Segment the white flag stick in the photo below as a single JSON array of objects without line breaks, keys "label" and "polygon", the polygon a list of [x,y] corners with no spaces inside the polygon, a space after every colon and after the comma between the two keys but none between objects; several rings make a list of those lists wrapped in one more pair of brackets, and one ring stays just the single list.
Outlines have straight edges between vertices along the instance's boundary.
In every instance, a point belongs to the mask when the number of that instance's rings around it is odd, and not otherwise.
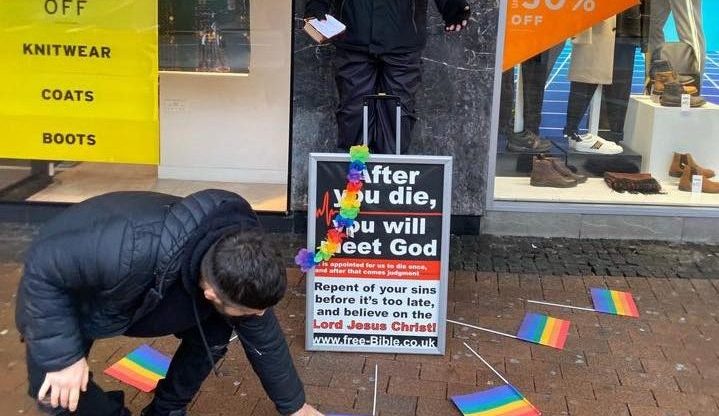
[{"label": "white flag stick", "polygon": [[468,349],[478,358],[490,369],[507,385],[511,385],[508,380],[503,377],[494,367],[481,356],[465,342],[464,346]]},{"label": "white flag stick", "polygon": [[537,301],[531,300],[527,300],[528,303],[538,304],[552,306],[560,307],[565,308],[581,310],[595,312],[597,312],[597,310],[592,308],[580,307],[568,305],[552,303],[548,302]]},{"label": "white flag stick", "polygon": [[446,321],[452,323],[463,326],[468,327],[487,332],[507,337],[517,339],[519,338],[517,336],[501,332],[485,328],[464,323],[463,322],[455,321],[447,319]]},{"label": "white flag stick", "polygon": [[378,391],[378,366],[376,363],[375,368],[375,373],[374,390],[373,405],[372,416],[376,416],[377,395]]},{"label": "white flag stick", "polygon": [[466,343],[463,343],[466,348],[468,349],[478,358],[504,382],[508,386],[517,394],[521,397],[523,401],[533,408],[537,413],[538,415],[542,415],[542,412],[538,409],[530,402],[524,397],[524,395],[520,392],[504,377],[488,362]]}]

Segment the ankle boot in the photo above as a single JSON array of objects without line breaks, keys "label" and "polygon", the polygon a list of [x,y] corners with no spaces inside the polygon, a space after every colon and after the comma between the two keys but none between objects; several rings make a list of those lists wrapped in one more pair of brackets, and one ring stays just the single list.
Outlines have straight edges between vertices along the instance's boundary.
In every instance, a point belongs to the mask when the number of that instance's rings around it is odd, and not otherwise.
[{"label": "ankle boot", "polygon": [[692,77],[684,77],[684,79],[680,78],[674,70],[669,62],[664,60],[653,61],[651,66],[653,90],[652,92],[658,95],[662,95],[665,89],[665,84],[670,83],[679,82],[682,86],[685,94],[696,95],[698,94],[698,89],[692,85],[695,81]]},{"label": "ankle boot", "polygon": [[669,171],[669,175],[672,177],[681,177],[683,173],[683,169],[685,165],[688,165],[696,170],[698,173],[706,178],[711,178],[715,176],[715,172],[713,170],[704,168],[700,166],[695,162],[690,154],[682,154],[674,152],[672,162]]},{"label": "ankle boot", "polygon": [[533,169],[531,175],[530,186],[544,187],[567,188],[577,186],[577,180],[564,176],[558,171],[555,168],[551,160],[535,158],[533,162]]},{"label": "ankle boot", "polygon": [[575,173],[563,162],[556,158],[546,158],[551,161],[555,170],[563,176],[568,178],[573,179],[579,184],[587,182],[587,176]]},{"label": "ankle boot", "polygon": [[[660,99],[660,104],[665,107],[681,107],[682,95],[687,93],[678,82],[664,83],[664,90]],[[698,95],[690,95],[690,107],[695,108],[704,106],[706,102],[704,98]]]},{"label": "ankle boot", "polygon": [[[688,165],[684,165],[683,172],[679,184],[678,189],[682,191],[688,192],[692,192],[692,177],[699,174],[697,170]],[[719,193],[719,182],[714,182],[704,177],[702,181],[702,193]]]},{"label": "ankle boot", "polygon": [[[653,82],[653,93],[657,95],[662,95],[664,92],[666,84],[674,83],[679,81],[676,77],[672,72],[656,72]],[[699,94],[697,88],[692,85],[687,85],[681,84],[683,89],[683,93],[695,96]]]}]

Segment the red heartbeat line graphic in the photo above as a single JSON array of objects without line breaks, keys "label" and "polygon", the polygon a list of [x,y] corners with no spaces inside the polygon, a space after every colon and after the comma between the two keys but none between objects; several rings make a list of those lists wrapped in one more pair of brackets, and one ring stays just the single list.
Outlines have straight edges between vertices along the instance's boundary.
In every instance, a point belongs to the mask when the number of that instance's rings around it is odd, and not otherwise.
[{"label": "red heartbeat line graphic", "polygon": [[315,217],[318,218],[324,216],[325,222],[327,227],[331,226],[334,216],[340,212],[330,208],[330,192],[326,191],[324,195],[323,200],[322,207],[316,210]]},{"label": "red heartbeat line graphic", "polygon": [[[325,191],[323,199],[322,206],[315,211],[315,218],[319,218],[324,216],[325,223],[328,228],[331,225],[335,215],[340,212],[330,207],[330,191]],[[364,211],[361,215],[378,216],[442,216],[443,212],[408,212],[394,211],[390,212],[384,211]]]}]

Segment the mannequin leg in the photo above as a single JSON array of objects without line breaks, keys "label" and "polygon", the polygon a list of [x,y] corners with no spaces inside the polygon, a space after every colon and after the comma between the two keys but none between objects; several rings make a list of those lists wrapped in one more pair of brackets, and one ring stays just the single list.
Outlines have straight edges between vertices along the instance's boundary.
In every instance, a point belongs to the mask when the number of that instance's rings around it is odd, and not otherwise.
[{"label": "mannequin leg", "polygon": [[702,22],[701,0],[669,0],[673,17],[675,21],[680,40],[692,46],[697,56],[700,71],[703,75],[705,65],[706,43]]},{"label": "mannequin leg", "polygon": [[538,135],[541,123],[541,115],[544,98],[545,87],[550,73],[565,43],[560,44],[528,60],[522,66],[522,73],[524,81],[524,112],[525,130],[528,130]]},{"label": "mannequin leg", "polygon": [[653,53],[655,49],[665,42],[664,27],[671,11],[670,0],[652,0],[651,5],[650,27],[649,40],[649,54]]},{"label": "mannequin leg", "polygon": [[568,101],[567,116],[564,132],[565,136],[573,133],[577,133],[579,129],[579,124],[586,113],[598,85],[578,82],[571,82],[570,87],[570,92]]},{"label": "mannequin leg", "polygon": [[615,141],[619,141],[623,140],[623,130],[630,96],[632,87],[632,80],[634,69],[634,59],[637,46],[633,43],[622,43],[618,42],[615,46],[614,62],[613,83],[609,85],[605,85],[603,93],[602,114],[600,122],[600,128],[609,129],[609,135],[605,138]]}]

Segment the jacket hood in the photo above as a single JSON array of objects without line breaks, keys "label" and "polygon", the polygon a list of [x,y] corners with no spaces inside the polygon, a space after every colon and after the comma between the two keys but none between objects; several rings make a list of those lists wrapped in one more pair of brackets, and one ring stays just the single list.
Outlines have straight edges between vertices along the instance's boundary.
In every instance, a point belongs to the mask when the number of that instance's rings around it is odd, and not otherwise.
[{"label": "jacket hood", "polygon": [[213,244],[226,235],[238,232],[260,229],[260,224],[254,213],[246,211],[245,201],[226,201],[208,215],[190,235],[181,256],[181,277],[184,288],[191,294],[196,293],[200,276],[201,263],[205,254]]}]

